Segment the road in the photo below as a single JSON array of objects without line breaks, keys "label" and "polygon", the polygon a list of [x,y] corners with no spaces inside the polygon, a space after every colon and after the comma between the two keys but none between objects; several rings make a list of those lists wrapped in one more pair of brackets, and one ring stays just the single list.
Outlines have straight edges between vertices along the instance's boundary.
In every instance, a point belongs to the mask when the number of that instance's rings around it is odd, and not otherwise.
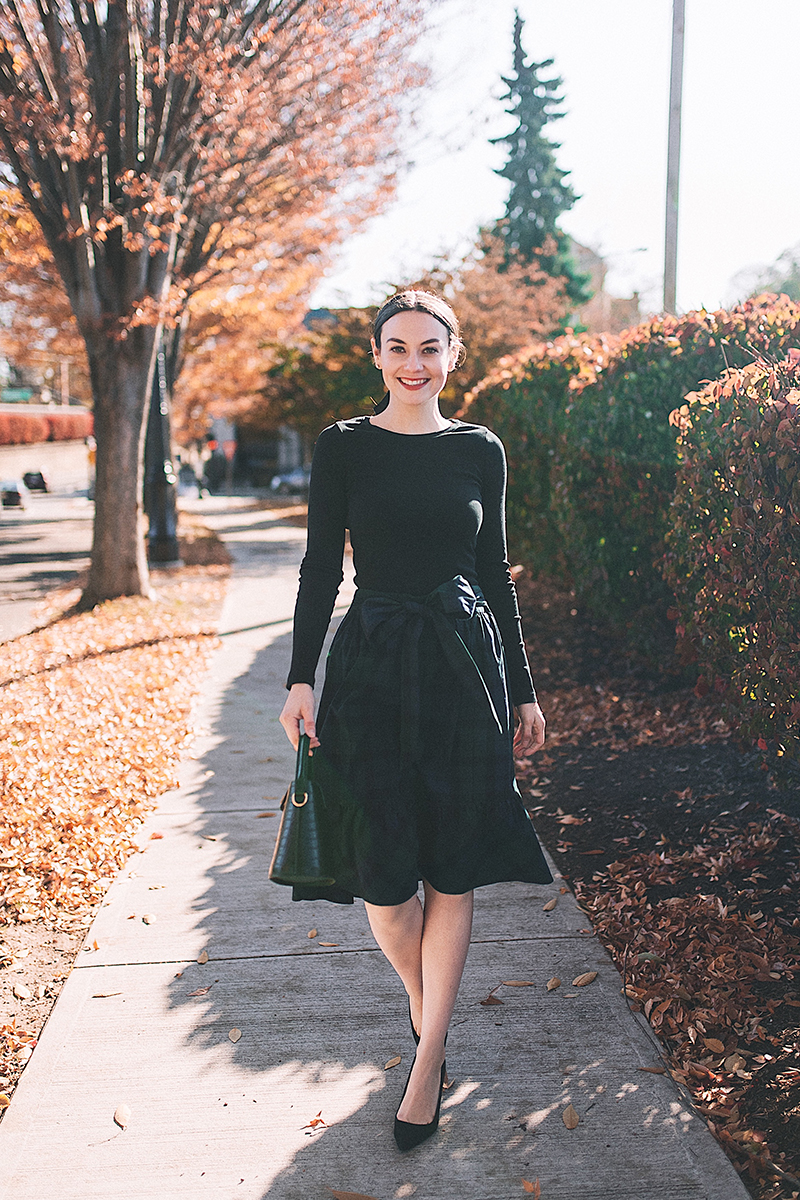
[{"label": "road", "polygon": [[76,573],[88,565],[92,539],[93,503],[84,496],[33,495],[28,498],[26,510],[0,509],[0,642],[17,637],[36,627],[38,609],[47,592],[69,583]]}]

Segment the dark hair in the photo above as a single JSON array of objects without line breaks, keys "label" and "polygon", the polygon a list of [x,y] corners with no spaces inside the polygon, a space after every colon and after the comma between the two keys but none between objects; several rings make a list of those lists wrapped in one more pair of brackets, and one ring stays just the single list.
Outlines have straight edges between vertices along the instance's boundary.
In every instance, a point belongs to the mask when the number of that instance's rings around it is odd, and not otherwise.
[{"label": "dark hair", "polygon": [[[465,355],[465,348],[460,336],[460,329],[458,319],[452,307],[442,298],[426,290],[407,289],[392,296],[382,305],[375,318],[372,332],[376,345],[380,347],[382,326],[391,318],[401,312],[416,311],[426,313],[444,325],[448,333],[448,345],[458,348],[454,365],[460,365]],[[389,401],[388,391],[379,403],[374,404],[375,414],[384,411]]]},{"label": "dark hair", "polygon": [[400,312],[415,311],[427,313],[444,325],[448,332],[448,344],[457,346],[456,365],[462,361],[465,351],[464,345],[461,339],[458,319],[452,307],[443,299],[433,293],[423,290],[407,289],[392,296],[384,303],[378,312],[373,323],[373,337],[379,347],[382,326],[392,317]]}]

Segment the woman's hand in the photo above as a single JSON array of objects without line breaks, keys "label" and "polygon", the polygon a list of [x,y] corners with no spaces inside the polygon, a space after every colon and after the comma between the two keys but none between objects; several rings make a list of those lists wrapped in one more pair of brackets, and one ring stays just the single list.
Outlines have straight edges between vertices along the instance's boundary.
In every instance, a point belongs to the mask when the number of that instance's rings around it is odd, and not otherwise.
[{"label": "woman's hand", "polygon": [[514,735],[513,750],[515,757],[522,758],[537,752],[543,747],[545,740],[545,718],[538,703],[526,703],[516,707],[518,722]]},{"label": "woman's hand", "polygon": [[292,685],[279,719],[293,747],[297,749],[300,737],[300,722],[303,722],[305,732],[309,735],[311,748],[321,745],[316,736],[315,721],[315,699],[313,689],[308,683],[297,683]]}]

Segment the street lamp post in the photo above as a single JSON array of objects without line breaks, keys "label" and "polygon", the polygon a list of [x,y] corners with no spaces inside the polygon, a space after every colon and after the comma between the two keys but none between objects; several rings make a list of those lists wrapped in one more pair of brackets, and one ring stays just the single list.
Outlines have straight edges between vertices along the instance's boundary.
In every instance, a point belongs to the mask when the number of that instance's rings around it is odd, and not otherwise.
[{"label": "street lamp post", "polygon": [[145,442],[144,506],[149,520],[148,539],[148,559],[152,564],[177,565],[180,561],[177,533],[176,477],[171,457],[168,391],[166,385],[165,359],[163,351],[159,351],[154,372]]},{"label": "street lamp post", "polygon": [[673,12],[669,120],[666,202],[664,282],[663,305],[665,312],[674,314],[676,309],[677,247],[682,94],[684,46],[685,0],[673,0]]}]

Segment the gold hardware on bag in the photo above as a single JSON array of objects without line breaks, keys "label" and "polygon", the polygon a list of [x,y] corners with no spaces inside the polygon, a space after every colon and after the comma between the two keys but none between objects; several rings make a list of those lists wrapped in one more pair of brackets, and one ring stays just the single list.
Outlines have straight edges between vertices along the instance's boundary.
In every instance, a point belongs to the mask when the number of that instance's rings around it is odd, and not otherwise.
[{"label": "gold hardware on bag", "polygon": [[306,805],[308,798],[308,793],[304,792],[302,795],[302,800],[298,801],[296,793],[292,795],[292,802],[295,807],[300,808]]}]

